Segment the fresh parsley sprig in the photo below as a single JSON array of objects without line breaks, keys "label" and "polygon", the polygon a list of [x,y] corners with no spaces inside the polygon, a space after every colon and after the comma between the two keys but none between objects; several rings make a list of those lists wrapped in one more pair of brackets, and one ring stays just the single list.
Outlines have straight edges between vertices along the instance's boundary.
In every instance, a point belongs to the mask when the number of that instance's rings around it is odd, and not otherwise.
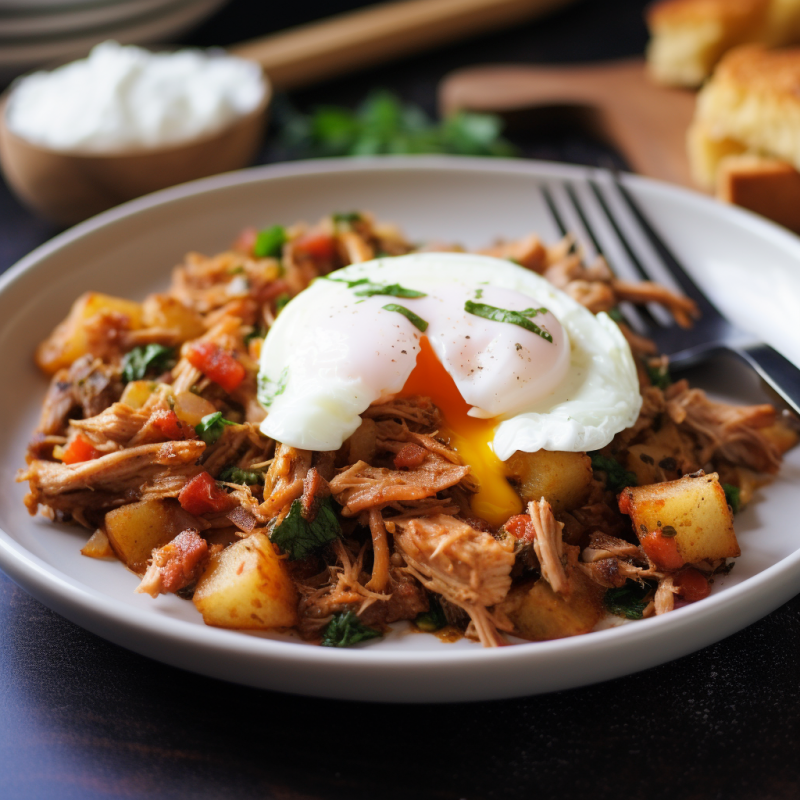
[{"label": "fresh parsley sprig", "polygon": [[323,631],[321,645],[328,647],[348,647],[369,639],[382,637],[382,633],[375,629],[364,625],[353,611],[334,614],[331,620]]},{"label": "fresh parsley sprig", "polygon": [[481,303],[477,303],[467,300],[464,308],[466,312],[483,318],[499,322],[515,324],[539,336],[548,342],[553,343],[553,338],[551,334],[534,323],[529,319],[540,314],[549,313],[547,308],[530,308],[518,311],[503,309]]},{"label": "fresh parsley sprig", "polygon": [[287,515],[270,533],[270,540],[288,554],[289,561],[303,559],[341,535],[341,527],[330,497],[326,498],[320,505],[313,521],[308,521],[303,517],[301,500],[297,500],[293,502]]},{"label": "fresh parsley sprig", "polygon": [[222,482],[231,483],[247,486],[250,486],[265,482],[263,473],[250,470],[245,470],[236,466],[226,466],[219,474],[217,479]]},{"label": "fresh parsley sprig", "polygon": [[282,250],[284,245],[288,239],[285,228],[279,225],[275,225],[258,232],[253,248],[254,255],[259,258],[272,257],[278,257],[282,254]]},{"label": "fresh parsley sprig", "polygon": [[610,613],[633,620],[642,619],[643,613],[649,602],[646,598],[657,588],[657,582],[646,580],[641,583],[629,579],[623,587],[607,589],[604,595],[604,605]]},{"label": "fresh parsley sprig", "polygon": [[429,611],[421,613],[414,619],[414,624],[421,630],[425,632],[434,632],[444,627],[448,624],[447,619],[440,603],[435,598],[431,597],[429,601]]},{"label": "fresh parsley sprig", "polygon": [[309,115],[300,114],[286,103],[276,106],[276,115],[282,127],[282,143],[289,157],[315,157],[359,155],[445,153],[460,155],[509,157],[517,154],[517,149],[501,136],[503,121],[496,115],[461,112],[435,123],[419,106],[402,103],[398,97],[386,90],[372,93],[355,111],[343,107],[329,106],[317,108]]},{"label": "fresh parsley sprig", "polygon": [[122,378],[125,383],[137,380],[141,380],[148,374],[160,374],[175,366],[175,349],[158,344],[152,343],[145,346],[135,347],[124,356],[122,364]]},{"label": "fresh parsley sprig", "polygon": [[273,381],[265,374],[259,374],[257,380],[257,399],[265,408],[269,408],[277,397],[281,395],[285,391],[288,380],[288,365],[282,371],[277,381]]},{"label": "fresh parsley sprig", "polygon": [[200,438],[208,445],[212,445],[222,436],[225,426],[233,426],[238,424],[224,418],[222,412],[218,411],[207,415],[202,418],[199,424],[195,425],[195,431]]}]

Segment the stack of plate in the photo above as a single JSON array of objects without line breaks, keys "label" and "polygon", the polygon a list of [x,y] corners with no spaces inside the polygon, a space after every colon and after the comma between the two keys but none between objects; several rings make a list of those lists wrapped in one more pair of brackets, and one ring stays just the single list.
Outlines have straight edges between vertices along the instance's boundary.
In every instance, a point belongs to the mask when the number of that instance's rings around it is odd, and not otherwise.
[{"label": "stack of plate", "polygon": [[93,45],[110,38],[124,44],[165,42],[175,38],[211,14],[228,0],[0,0],[0,84],[20,74],[51,62],[85,56]]}]

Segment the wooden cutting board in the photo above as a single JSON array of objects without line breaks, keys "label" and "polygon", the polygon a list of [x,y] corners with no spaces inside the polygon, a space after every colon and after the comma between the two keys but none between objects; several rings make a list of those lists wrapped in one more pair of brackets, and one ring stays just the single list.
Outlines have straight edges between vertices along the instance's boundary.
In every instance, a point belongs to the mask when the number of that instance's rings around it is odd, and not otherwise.
[{"label": "wooden cutting board", "polygon": [[539,66],[485,65],[456,71],[445,78],[439,88],[440,111],[447,114],[459,109],[517,115],[521,112],[541,111],[543,116],[557,110],[582,111],[577,117],[588,132],[600,137],[618,150],[634,171],[647,176],[692,187],[686,152],[686,132],[694,112],[695,96],[694,92],[658,86],[647,78],[643,58],[625,61],[569,66]]}]

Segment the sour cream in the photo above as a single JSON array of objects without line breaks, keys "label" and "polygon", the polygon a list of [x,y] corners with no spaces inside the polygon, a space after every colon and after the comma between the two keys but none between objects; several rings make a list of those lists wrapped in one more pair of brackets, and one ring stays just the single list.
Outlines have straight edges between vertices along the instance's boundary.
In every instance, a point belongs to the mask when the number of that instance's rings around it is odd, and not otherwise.
[{"label": "sour cream", "polygon": [[123,46],[110,40],[96,46],[88,57],[48,72],[38,72],[20,79],[11,92],[6,111],[6,124],[13,133],[29,141],[55,150],[99,153],[176,144],[217,131],[257,108],[265,96],[266,84],[260,67],[253,62],[221,54],[188,49],[170,53],[154,53],[135,46]]}]

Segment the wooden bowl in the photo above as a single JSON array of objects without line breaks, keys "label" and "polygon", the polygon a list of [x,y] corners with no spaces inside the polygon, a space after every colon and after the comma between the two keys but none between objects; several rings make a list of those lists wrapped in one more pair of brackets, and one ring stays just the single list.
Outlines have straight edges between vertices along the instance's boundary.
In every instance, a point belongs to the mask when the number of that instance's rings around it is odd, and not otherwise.
[{"label": "wooden bowl", "polygon": [[213,133],[166,146],[97,153],[76,150],[70,151],[54,150],[25,140],[9,130],[5,116],[9,89],[0,98],[0,162],[8,184],[23,203],[39,214],[61,225],[71,225],[128,200],[167,187],[215,174],[239,169],[251,164],[262,141],[272,92],[267,80],[264,97],[256,109]]}]

